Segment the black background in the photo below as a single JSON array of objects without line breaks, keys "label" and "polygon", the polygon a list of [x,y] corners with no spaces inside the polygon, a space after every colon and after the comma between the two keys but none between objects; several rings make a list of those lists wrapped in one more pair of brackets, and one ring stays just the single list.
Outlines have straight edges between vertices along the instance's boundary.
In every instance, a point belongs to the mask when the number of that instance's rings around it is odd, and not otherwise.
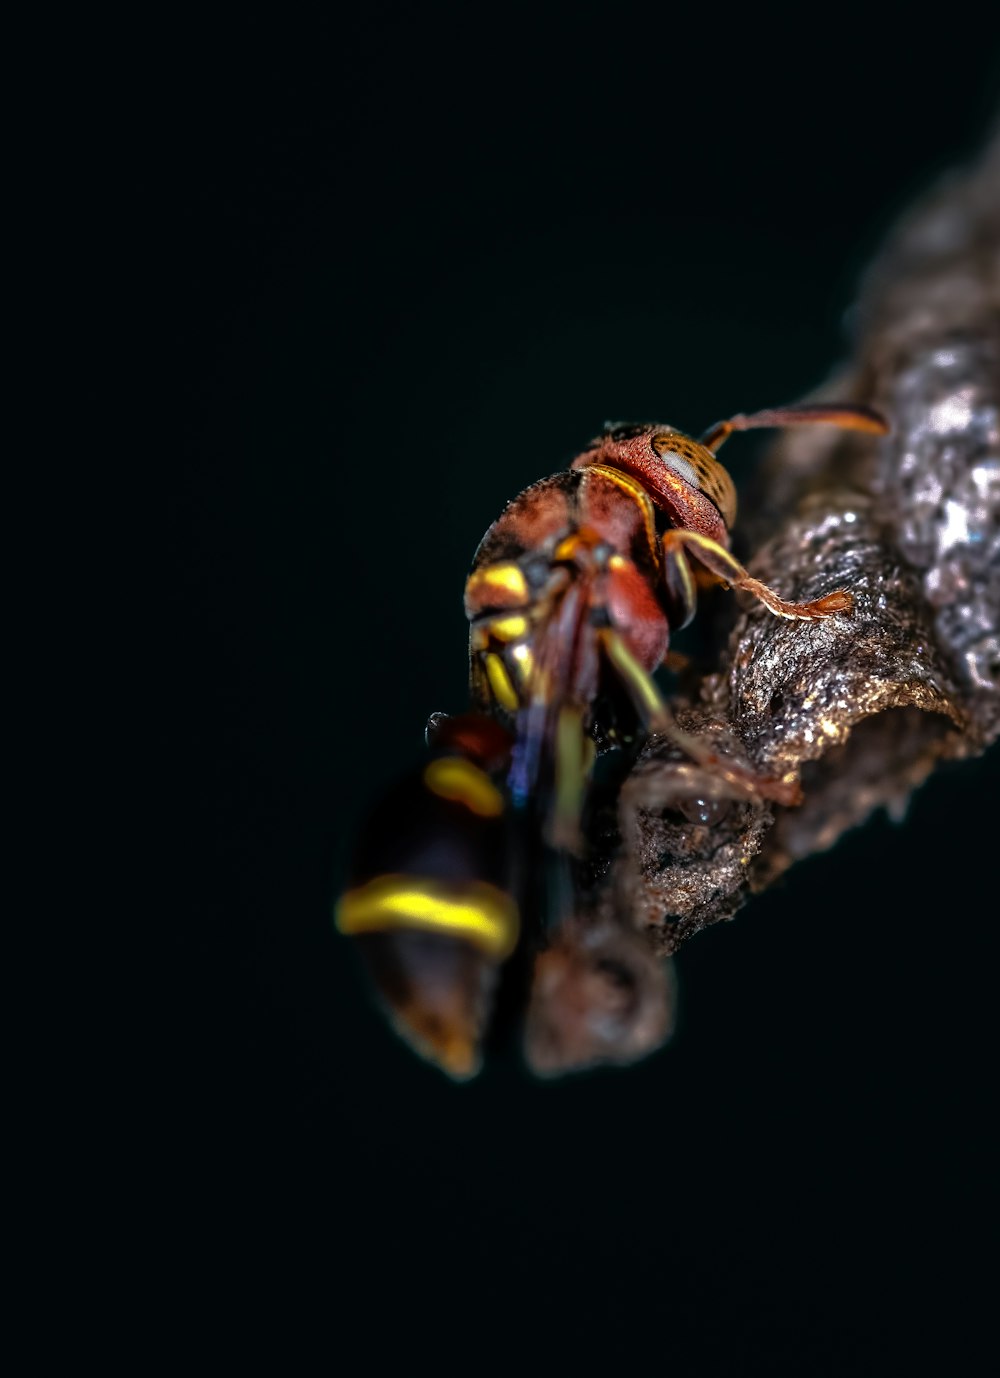
[{"label": "black background", "polygon": [[[154,499],[171,523],[165,565],[178,652],[165,657],[168,841],[179,971],[159,1139],[170,1167],[152,1190],[180,1208],[181,1259],[169,1267],[173,1335],[222,1317],[220,1336],[252,1340],[279,1315],[290,1353],[306,1329],[330,1364],[361,1343],[366,1364],[425,1362],[471,1372],[502,1348],[516,1364],[613,1362],[617,1371],[892,1373],[939,1337],[976,1372],[989,1294],[981,1253],[994,1234],[995,905],[983,895],[995,837],[997,760],[946,768],[917,798],[903,827],[878,818],[681,953],[682,1019],[673,1045],[641,1067],[541,1085],[503,1056],[461,1088],[410,1057],[372,1009],[352,952],[329,925],[351,831],[370,799],[419,752],[427,712],[462,707],[465,682],[464,574],[479,537],[510,495],[564,464],[605,419],[656,417],[696,431],[724,414],[796,399],[849,350],[848,310],[858,276],[900,210],[940,171],[974,155],[994,115],[999,45],[962,33],[732,26],[710,13],[701,32],[613,8],[578,10],[564,26],[502,11],[458,18],[368,10],[368,18],[150,34],[131,70],[136,95],[155,71],[151,122],[131,129],[127,109],[111,108],[148,234],[135,285],[164,353],[165,428],[179,433]],[[739,481],[753,470],[753,442],[726,452]]]}]

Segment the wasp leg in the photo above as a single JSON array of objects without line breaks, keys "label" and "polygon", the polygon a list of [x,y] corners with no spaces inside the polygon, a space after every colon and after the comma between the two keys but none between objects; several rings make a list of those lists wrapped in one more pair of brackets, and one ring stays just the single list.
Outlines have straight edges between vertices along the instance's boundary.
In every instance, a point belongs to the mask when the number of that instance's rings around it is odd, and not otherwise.
[{"label": "wasp leg", "polygon": [[800,425],[825,424],[844,429],[856,430],[876,434],[885,434],[890,429],[886,420],[874,409],[857,405],[840,405],[805,404],[786,408],[768,409],[750,415],[738,414],[711,427],[700,439],[700,443],[714,454],[733,432],[762,428],[782,428]]},{"label": "wasp leg", "polygon": [[665,736],[694,761],[708,769],[732,786],[740,797],[764,797],[786,806],[801,802],[802,794],[797,782],[758,775],[750,769],[721,756],[702,740],[681,728],[663,699],[653,679],[631,652],[619,634],[611,628],[604,628],[598,634],[605,652],[632,698],[636,708],[650,732]]},{"label": "wasp leg", "polygon": [[701,805],[708,816],[696,818],[687,813],[690,822],[709,823],[723,815],[730,803],[747,801],[747,788],[723,777],[719,773],[698,763],[679,762],[669,771],[646,769],[631,775],[624,783],[619,796],[619,812],[634,834],[640,813],[676,807],[685,812],[685,804],[692,803]]},{"label": "wasp leg", "polygon": [[678,529],[666,532],[662,538],[665,556],[684,551],[693,555],[722,580],[754,596],[776,615],[791,619],[818,620],[853,609],[853,596],[848,590],[838,590],[821,598],[804,602],[794,602],[783,599],[771,589],[751,576],[748,572],[724,547],[707,537],[693,531]]},{"label": "wasp leg", "polygon": [[549,843],[555,848],[577,854],[581,849],[580,818],[582,811],[588,765],[586,748],[588,741],[583,732],[584,714],[578,707],[564,706],[559,711],[556,733],[555,778],[555,799],[549,830]]}]

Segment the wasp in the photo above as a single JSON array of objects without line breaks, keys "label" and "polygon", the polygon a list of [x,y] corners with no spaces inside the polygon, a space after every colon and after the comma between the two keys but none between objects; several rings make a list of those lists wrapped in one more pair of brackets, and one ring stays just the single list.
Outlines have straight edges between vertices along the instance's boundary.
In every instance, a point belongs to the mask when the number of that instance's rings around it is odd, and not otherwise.
[{"label": "wasp", "polygon": [[820,620],[852,610],[852,594],[843,588],[807,602],[789,601],[751,576],[730,550],[730,531],[736,518],[736,489],[716,453],[730,434],[751,429],[821,424],[881,434],[889,428],[877,411],[856,405],[800,405],[737,415],[714,425],[698,440],[669,424],[610,424],[565,470],[536,482],[511,501],[480,542],[465,589],[465,608],[470,624],[470,689],[475,707],[509,725],[515,737],[506,789],[516,809],[542,801],[549,842],[570,851],[579,849],[581,810],[593,761],[593,740],[610,705],[624,696],[643,730],[668,736],[697,763],[717,773],[734,791],[791,804],[800,800],[797,782],[760,776],[679,729],[652,675],[667,659],[671,631],[687,626],[696,611],[697,573],[749,593],[778,617]]},{"label": "wasp", "polygon": [[666,424],[609,425],[565,470],[535,483],[511,501],[480,542],[466,584],[472,712],[457,718],[435,713],[427,724],[428,759],[389,790],[364,826],[355,848],[349,884],[337,907],[337,927],[356,938],[397,1030],[416,1050],[459,1080],[477,1072],[502,968],[518,950],[535,958],[527,1018],[528,1062],[541,1076],[595,1063],[630,1061],[662,1043],[672,1023],[672,981],[625,914],[592,920],[581,910],[574,882],[597,744],[635,737],[637,731],[664,734],[719,781],[725,792],[793,804],[800,798],[796,781],[765,777],[679,728],[652,675],[667,659],[671,631],[686,626],[695,613],[699,575],[746,591],[777,616],[814,621],[851,611],[852,595],[842,588],[807,602],[791,602],[753,578],[728,548],[737,505],[733,482],[715,455],[731,433],[762,427],[823,424],[880,434],[889,429],[881,416],[865,406],[797,406],[738,415],[717,424],[698,440]]}]

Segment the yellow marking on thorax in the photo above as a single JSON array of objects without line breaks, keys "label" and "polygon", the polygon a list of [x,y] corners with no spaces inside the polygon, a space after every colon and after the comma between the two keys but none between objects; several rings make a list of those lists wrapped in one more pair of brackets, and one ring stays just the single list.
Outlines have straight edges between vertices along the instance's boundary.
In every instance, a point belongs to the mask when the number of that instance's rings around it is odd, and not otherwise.
[{"label": "yellow marking on thorax", "polygon": [[574,560],[580,551],[586,552],[601,544],[601,537],[593,529],[585,527],[565,537],[554,549],[552,559],[556,562]]},{"label": "yellow marking on thorax", "polygon": [[517,680],[518,688],[524,693],[529,687],[534,670],[534,658],[530,647],[524,643],[520,643],[509,648],[514,674]]},{"label": "yellow marking on thorax", "polygon": [[504,601],[510,603],[515,600],[525,603],[530,602],[530,591],[524,574],[517,564],[512,562],[500,562],[474,571],[467,580],[465,594],[467,600],[475,601],[484,595],[502,596]]},{"label": "yellow marking on thorax", "polygon": [[486,774],[470,762],[459,758],[443,758],[430,762],[423,773],[424,784],[436,795],[447,800],[463,804],[474,813],[483,817],[497,817],[502,814],[504,806],[503,796]]},{"label": "yellow marking on thorax", "polygon": [[486,624],[489,634],[497,640],[504,642],[515,640],[526,635],[528,628],[528,621],[522,614],[514,614],[513,615],[500,617],[491,620]]},{"label": "yellow marking on thorax", "polygon": [[453,885],[428,878],[390,873],[344,893],[336,907],[336,925],[341,932],[351,935],[399,929],[439,933],[469,942],[494,960],[504,960],[513,950],[517,941],[519,926],[518,907],[511,896],[484,881]]},{"label": "yellow marking on thorax", "polygon": [[597,473],[614,484],[634,501],[640,509],[642,516],[650,554],[654,567],[658,568],[660,562],[654,505],[643,487],[636,480],[620,471],[600,464],[589,466],[585,472],[592,474]]},{"label": "yellow marking on thorax", "polygon": [[493,694],[500,706],[510,712],[516,712],[520,705],[518,696],[502,659],[494,652],[488,652],[483,657],[486,674]]}]

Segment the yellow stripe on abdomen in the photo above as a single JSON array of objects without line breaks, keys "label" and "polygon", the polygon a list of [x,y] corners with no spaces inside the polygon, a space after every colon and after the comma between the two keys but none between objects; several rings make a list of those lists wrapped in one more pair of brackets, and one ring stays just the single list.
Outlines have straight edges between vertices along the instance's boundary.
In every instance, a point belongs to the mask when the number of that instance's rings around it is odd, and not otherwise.
[{"label": "yellow stripe on abdomen", "polygon": [[519,926],[518,908],[511,896],[484,881],[455,885],[417,876],[392,874],[378,877],[345,893],[336,907],[336,924],[340,931],[350,935],[399,929],[437,933],[469,942],[497,961],[504,960],[513,950],[517,941]]},{"label": "yellow stripe on abdomen", "polygon": [[431,762],[425,769],[423,779],[428,789],[440,798],[463,804],[474,813],[483,817],[500,817],[504,808],[503,796],[486,774],[470,762],[460,758],[442,758]]}]

